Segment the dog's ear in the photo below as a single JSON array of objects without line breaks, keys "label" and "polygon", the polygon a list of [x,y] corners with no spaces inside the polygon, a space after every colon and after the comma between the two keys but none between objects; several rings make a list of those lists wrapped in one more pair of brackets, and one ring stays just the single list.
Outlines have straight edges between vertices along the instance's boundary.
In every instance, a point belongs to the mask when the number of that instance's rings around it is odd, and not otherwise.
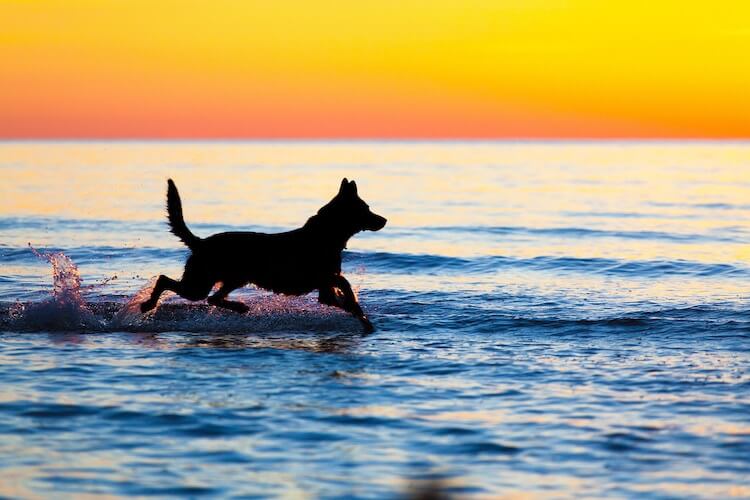
[{"label": "dog's ear", "polygon": [[349,186],[350,190],[353,194],[357,195],[357,186],[354,180],[353,180],[349,182]]},{"label": "dog's ear", "polygon": [[343,179],[340,186],[339,193],[339,194],[343,194],[347,191],[348,187],[348,182],[347,178],[343,178]]}]

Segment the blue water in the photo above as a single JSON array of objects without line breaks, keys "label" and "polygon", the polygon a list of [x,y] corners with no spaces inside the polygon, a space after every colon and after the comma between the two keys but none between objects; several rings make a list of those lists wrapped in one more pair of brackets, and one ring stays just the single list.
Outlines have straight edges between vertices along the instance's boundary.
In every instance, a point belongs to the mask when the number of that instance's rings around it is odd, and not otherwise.
[{"label": "blue water", "polygon": [[[0,497],[82,498],[88,495],[182,497],[400,498],[432,486],[457,497],[544,498],[612,497],[631,498],[750,498],[750,143],[674,143],[172,142],[9,142],[0,144],[0,432]],[[355,235],[344,255],[344,269],[378,331],[365,337],[356,320],[309,297],[287,298],[248,288],[235,294],[252,308],[243,316],[169,297],[153,315],[142,316],[136,310],[153,276],[164,273],[177,277],[187,252],[166,229],[163,206],[166,177],[173,177],[181,191],[188,225],[200,236],[227,230],[281,231],[301,224],[334,194],[343,176],[356,179],[362,197],[390,222],[382,232]]]}]

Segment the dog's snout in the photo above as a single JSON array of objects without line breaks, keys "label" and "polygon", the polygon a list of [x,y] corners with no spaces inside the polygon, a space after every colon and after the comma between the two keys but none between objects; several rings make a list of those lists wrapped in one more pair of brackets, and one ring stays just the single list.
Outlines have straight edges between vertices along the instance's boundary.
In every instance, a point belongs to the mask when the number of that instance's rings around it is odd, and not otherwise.
[{"label": "dog's snout", "polygon": [[377,231],[383,228],[387,224],[387,219],[383,217],[376,214],[372,214],[371,223],[368,229],[372,231]]}]

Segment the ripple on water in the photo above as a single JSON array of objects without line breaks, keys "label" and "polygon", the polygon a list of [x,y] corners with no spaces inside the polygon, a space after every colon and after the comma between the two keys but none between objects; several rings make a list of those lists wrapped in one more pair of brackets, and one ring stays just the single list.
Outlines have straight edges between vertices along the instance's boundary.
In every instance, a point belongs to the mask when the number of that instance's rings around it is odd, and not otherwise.
[{"label": "ripple on water", "polygon": [[[748,145],[737,143],[351,143],[0,144],[0,165],[6,172],[7,212],[0,221],[0,497],[108,497],[401,498],[405,493],[446,492],[461,498],[532,497],[711,498],[750,497],[746,479],[750,474],[750,340],[747,179]],[[178,277],[187,252],[163,226],[163,179],[181,173],[189,226],[201,236],[224,230],[282,230],[304,220],[303,211],[329,196],[329,180],[356,176],[369,203],[390,220],[383,232],[357,234],[344,255],[343,267],[378,330],[365,337],[357,321],[310,298],[280,298],[249,288],[234,293],[252,309],[243,317],[168,296],[154,313],[143,316],[137,306],[150,291],[149,277],[162,273]],[[92,174],[129,194],[123,200],[70,179],[89,178]],[[60,215],[39,214],[26,196],[45,201],[37,207]],[[26,242],[38,243],[36,255]]]}]

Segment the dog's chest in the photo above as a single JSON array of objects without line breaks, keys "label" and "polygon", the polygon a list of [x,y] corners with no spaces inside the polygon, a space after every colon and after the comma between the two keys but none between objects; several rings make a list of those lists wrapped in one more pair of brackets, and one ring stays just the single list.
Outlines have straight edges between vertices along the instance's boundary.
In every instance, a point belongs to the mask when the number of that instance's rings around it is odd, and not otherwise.
[{"label": "dog's chest", "polygon": [[339,251],[328,249],[317,249],[317,251],[310,252],[308,255],[309,260],[306,262],[304,261],[308,259],[302,259],[302,262],[316,269],[330,273],[338,273],[341,269],[341,251]]}]

